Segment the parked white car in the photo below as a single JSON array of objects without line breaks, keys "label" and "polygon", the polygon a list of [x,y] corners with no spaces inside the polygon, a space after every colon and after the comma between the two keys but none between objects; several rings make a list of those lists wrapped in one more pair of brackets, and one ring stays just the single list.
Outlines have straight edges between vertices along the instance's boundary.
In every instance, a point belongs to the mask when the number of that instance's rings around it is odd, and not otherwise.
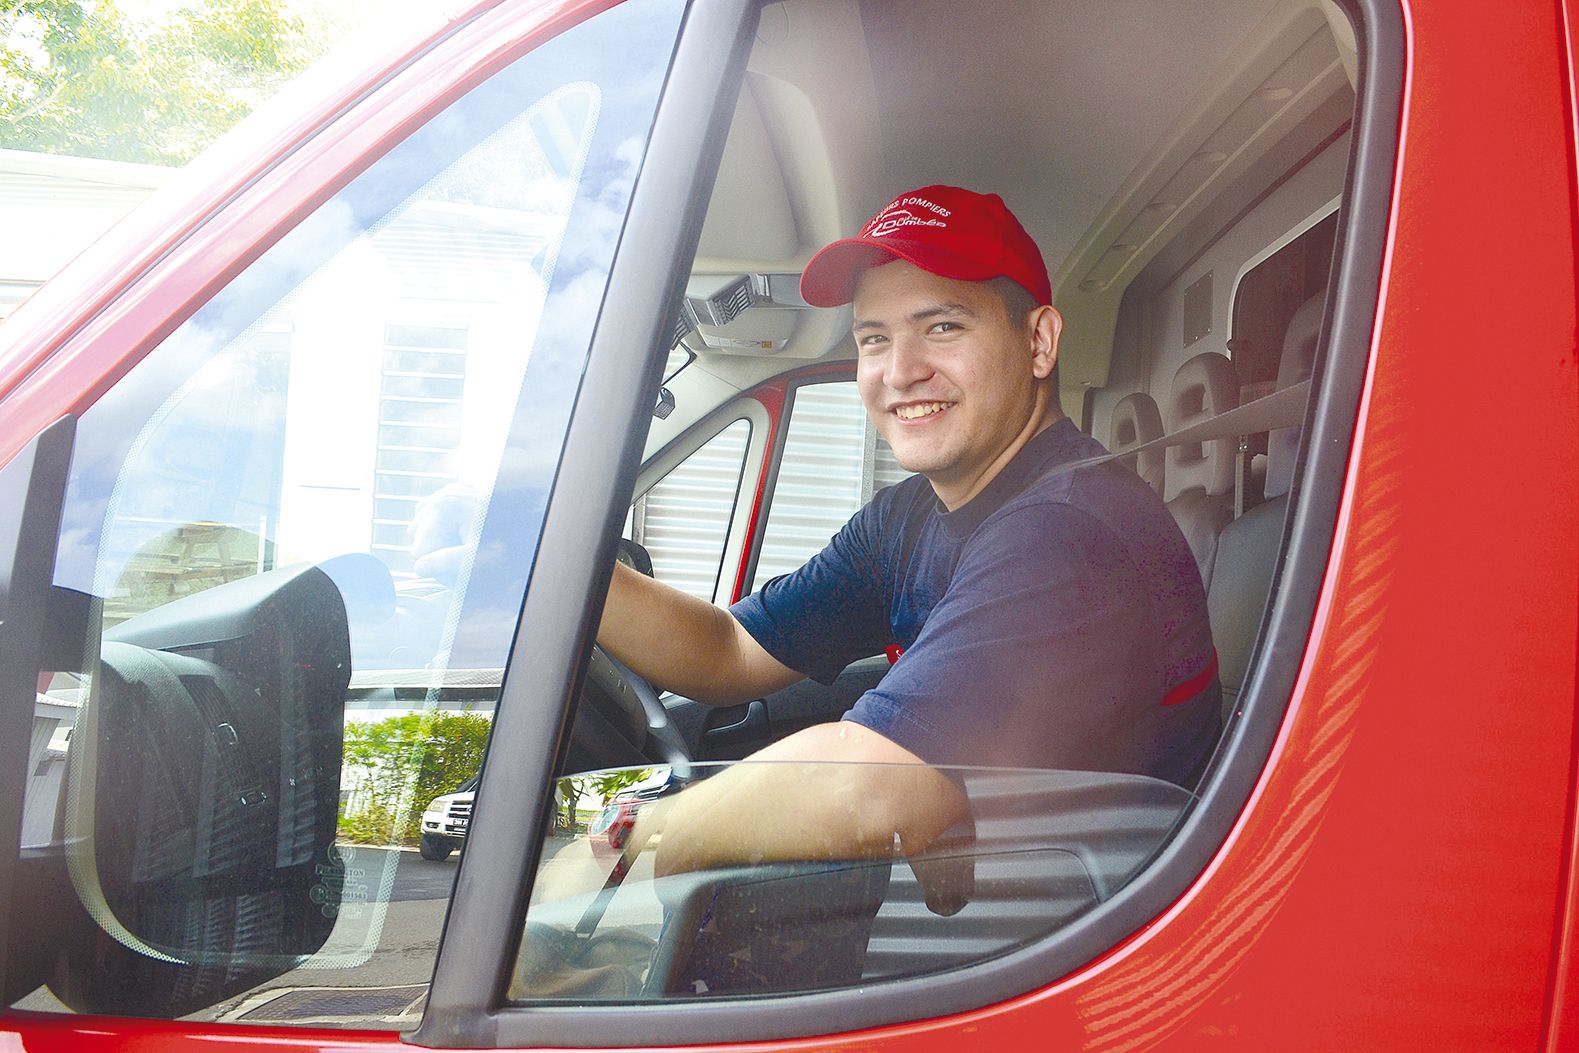
[{"label": "parked white car", "polygon": [[456,792],[435,798],[427,806],[422,816],[419,850],[421,858],[432,861],[442,861],[464,844],[472,811],[478,777],[474,776],[461,785]]}]

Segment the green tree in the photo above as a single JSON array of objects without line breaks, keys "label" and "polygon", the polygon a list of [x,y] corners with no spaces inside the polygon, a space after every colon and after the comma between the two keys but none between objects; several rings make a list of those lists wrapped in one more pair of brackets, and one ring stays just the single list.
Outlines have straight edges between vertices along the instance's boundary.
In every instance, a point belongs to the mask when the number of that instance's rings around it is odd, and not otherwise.
[{"label": "green tree", "polygon": [[355,774],[358,810],[340,816],[340,835],[350,840],[369,843],[414,843],[419,839],[421,811],[433,797],[452,792],[480,769],[491,723],[477,714],[424,714],[401,715],[370,723],[352,722],[345,727],[343,754],[345,769]]},{"label": "green tree", "polygon": [[555,824],[561,829],[575,830],[577,823],[577,812],[581,797],[590,791],[605,802],[612,799],[616,794],[641,782],[654,774],[655,769],[616,769],[562,778],[558,782],[558,798],[560,805]]},{"label": "green tree", "polygon": [[179,9],[155,26],[130,21],[112,0],[0,0],[0,147],[170,165],[183,164],[321,53],[325,40],[308,32],[304,20],[287,12],[281,0],[205,0]]},{"label": "green tree", "polygon": [[491,725],[487,719],[474,714],[441,714],[431,718],[428,730],[428,742],[418,767],[415,783],[413,813],[405,833],[408,840],[420,835],[420,810],[434,797],[453,792],[464,782],[480,771]]}]

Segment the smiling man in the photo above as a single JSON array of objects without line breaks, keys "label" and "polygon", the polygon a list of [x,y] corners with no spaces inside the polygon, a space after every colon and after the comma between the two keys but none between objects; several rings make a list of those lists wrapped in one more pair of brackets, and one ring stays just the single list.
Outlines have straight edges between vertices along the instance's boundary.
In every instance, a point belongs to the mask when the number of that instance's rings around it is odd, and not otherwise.
[{"label": "smiling man", "polygon": [[[723,611],[617,566],[599,636],[604,646],[644,676],[698,700],[725,704],[759,696],[807,676],[830,683],[848,663],[898,643],[903,655],[837,724],[809,728],[756,754],[760,760],[881,762],[860,787],[822,792],[813,780],[776,788],[772,769],[743,768],[675,807],[659,856],[661,870],[681,870],[749,858],[887,854],[897,831],[907,854],[917,853],[967,810],[956,783],[927,766],[957,765],[1084,769],[1144,774],[1191,786],[1204,768],[1219,732],[1219,694],[1202,584],[1185,540],[1155,493],[1060,413],[1056,368],[1061,324],[1039,249],[999,198],[953,187],[933,186],[900,195],[855,237],[832,243],[813,258],[802,276],[802,295],[817,307],[853,303],[858,385],[868,414],[902,466],[919,474],[879,493],[806,565]],[[741,831],[769,829],[760,810],[777,804],[791,800],[794,822],[777,824],[775,845],[743,844]]]}]

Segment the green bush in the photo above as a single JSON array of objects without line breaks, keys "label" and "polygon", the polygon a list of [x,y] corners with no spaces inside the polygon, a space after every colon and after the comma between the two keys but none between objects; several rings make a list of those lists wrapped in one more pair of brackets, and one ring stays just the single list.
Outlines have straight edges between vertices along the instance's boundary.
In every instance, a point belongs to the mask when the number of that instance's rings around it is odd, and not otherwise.
[{"label": "green bush", "polygon": [[421,713],[387,718],[377,722],[346,725],[343,756],[347,771],[360,771],[365,782],[359,787],[366,795],[354,812],[341,811],[338,832],[343,839],[359,843],[414,844],[419,840],[421,811],[432,798],[452,792],[480,769],[491,723],[481,715]]},{"label": "green bush", "polygon": [[341,840],[355,843],[385,845],[397,842],[394,836],[395,815],[384,807],[376,804],[351,815],[340,814],[338,832]]}]

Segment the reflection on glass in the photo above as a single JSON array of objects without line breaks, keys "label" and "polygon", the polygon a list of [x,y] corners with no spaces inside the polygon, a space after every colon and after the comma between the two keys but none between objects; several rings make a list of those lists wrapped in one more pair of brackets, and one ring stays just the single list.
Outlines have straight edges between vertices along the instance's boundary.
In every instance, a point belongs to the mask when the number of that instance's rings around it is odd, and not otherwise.
[{"label": "reflection on glass", "polygon": [[[52,626],[49,693],[35,704],[35,757],[27,790],[28,883],[52,897],[25,938],[50,950],[7,974],[8,998],[27,1008],[310,1025],[411,1027],[420,1014],[453,875],[424,836],[423,807],[476,772],[593,330],[683,11],[675,0],[630,0],[543,43],[440,112],[271,245],[85,412],[78,428],[54,578],[64,614]],[[453,799],[440,832],[460,838]]]},{"label": "reflection on glass", "polygon": [[[1133,879],[1173,833],[1194,796],[1177,786],[1147,777],[1104,773],[879,765],[745,762],[600,772],[561,781],[556,827],[545,841],[509,994],[516,1001],[632,1001],[823,990],[940,971],[1000,955],[1046,936],[1100,905]],[[948,803],[948,826],[923,844],[906,844],[913,834],[884,824],[877,801],[889,793],[915,794],[920,780],[932,780]],[[817,835],[796,787],[832,787],[843,815],[813,817],[817,828],[857,832]],[[599,810],[565,804],[601,787],[614,792],[589,794]]]}]

